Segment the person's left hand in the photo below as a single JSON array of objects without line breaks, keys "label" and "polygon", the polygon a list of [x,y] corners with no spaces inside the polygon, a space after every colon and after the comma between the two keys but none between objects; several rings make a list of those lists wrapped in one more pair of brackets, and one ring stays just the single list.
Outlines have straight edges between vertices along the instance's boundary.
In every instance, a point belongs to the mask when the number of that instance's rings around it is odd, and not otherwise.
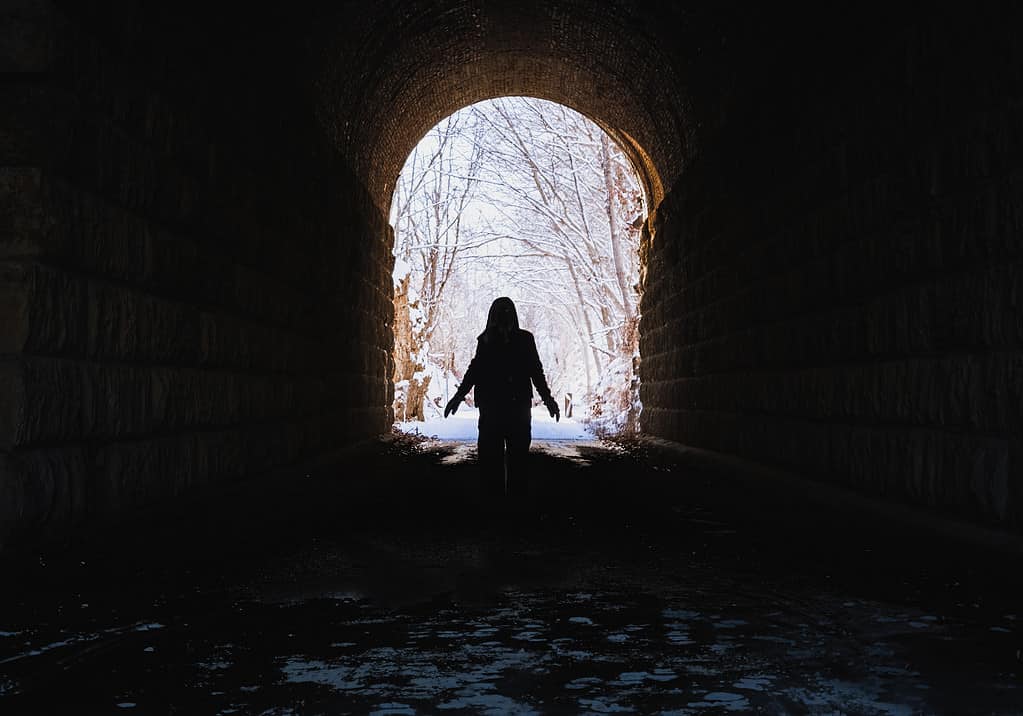
[{"label": "person's left hand", "polygon": [[462,398],[456,395],[449,400],[445,407],[444,412],[445,419],[450,414],[454,414],[459,406],[462,400]]},{"label": "person's left hand", "polygon": [[560,410],[557,402],[552,396],[543,401],[549,412],[550,416],[555,418],[557,423],[560,421]]}]

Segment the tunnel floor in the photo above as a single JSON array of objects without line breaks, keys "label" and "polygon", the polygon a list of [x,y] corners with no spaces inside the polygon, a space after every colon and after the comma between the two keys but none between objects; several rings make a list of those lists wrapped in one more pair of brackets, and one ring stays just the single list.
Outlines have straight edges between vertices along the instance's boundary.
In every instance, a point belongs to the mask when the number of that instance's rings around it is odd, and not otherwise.
[{"label": "tunnel floor", "polygon": [[44,550],[7,554],[0,618],[0,713],[306,714],[517,713],[1023,714],[1023,594],[1017,557],[838,507],[826,508],[794,492],[757,487],[650,441],[533,443],[531,496],[517,503],[487,504],[475,489],[474,445],[392,436],[352,451],[337,463],[303,473],[222,485]]}]

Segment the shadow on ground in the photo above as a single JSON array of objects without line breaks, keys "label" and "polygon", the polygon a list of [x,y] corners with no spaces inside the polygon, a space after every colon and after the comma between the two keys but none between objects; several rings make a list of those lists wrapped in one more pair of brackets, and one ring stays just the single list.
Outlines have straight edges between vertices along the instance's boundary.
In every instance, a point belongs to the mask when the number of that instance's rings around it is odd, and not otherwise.
[{"label": "shadow on ground", "polygon": [[837,505],[826,508],[792,491],[750,481],[647,441],[534,443],[530,497],[514,503],[488,504],[476,489],[473,445],[396,436],[354,450],[331,467],[210,488],[185,500],[38,552],[7,554],[0,632],[0,712],[21,713],[300,714],[339,713],[526,713],[1021,714],[1021,589],[1018,556],[974,546]]}]

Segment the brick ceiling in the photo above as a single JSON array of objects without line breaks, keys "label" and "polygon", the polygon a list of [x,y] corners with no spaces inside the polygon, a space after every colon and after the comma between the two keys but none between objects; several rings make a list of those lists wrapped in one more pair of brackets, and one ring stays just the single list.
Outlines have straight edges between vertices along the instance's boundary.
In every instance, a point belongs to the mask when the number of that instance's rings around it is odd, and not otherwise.
[{"label": "brick ceiling", "polygon": [[666,4],[653,13],[648,3],[599,2],[570,0],[536,3],[509,3],[456,0],[434,2],[385,0],[357,6],[350,14],[338,10],[318,31],[316,85],[321,117],[336,144],[382,208],[388,207],[394,182],[413,146],[441,119],[474,102],[501,96],[526,95],[554,101],[575,109],[603,126],[629,151],[645,178],[654,203],[680,170],[696,131],[681,75],[690,54],[677,47],[692,13]]}]

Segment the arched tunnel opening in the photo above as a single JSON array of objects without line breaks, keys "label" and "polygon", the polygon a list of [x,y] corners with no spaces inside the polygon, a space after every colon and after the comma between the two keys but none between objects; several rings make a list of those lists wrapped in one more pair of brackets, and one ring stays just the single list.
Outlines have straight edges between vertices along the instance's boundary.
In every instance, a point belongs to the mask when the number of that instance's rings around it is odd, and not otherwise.
[{"label": "arched tunnel opening", "polygon": [[[648,211],[642,183],[627,153],[595,123],[564,105],[525,96],[480,101],[445,118],[421,139],[404,163],[391,203],[390,222],[395,234],[394,413],[397,428],[418,434],[474,441],[481,413],[470,384],[461,388],[487,320],[490,303],[502,295],[513,301],[521,329],[531,329],[542,373],[524,398],[532,408],[532,436],[553,439],[608,437],[638,432],[640,419],[639,376],[640,233]],[[465,409],[448,419],[447,403],[464,392]],[[559,407],[553,415],[544,405],[541,387]]]},{"label": "arched tunnel opening", "polygon": [[[1023,229],[1020,10],[1006,2],[969,9],[778,8],[699,3],[458,0],[253,6],[24,0],[0,6],[0,711],[7,713],[132,710],[159,713],[503,712],[1018,713],[1021,666],[1023,386]],[[528,500],[493,500],[481,493],[474,459],[394,430],[394,231],[389,216],[403,164],[430,129],[463,108],[499,97],[530,97],[568,107],[600,125],[636,169],[645,203],[638,239],[641,433],[532,455]]]}]

